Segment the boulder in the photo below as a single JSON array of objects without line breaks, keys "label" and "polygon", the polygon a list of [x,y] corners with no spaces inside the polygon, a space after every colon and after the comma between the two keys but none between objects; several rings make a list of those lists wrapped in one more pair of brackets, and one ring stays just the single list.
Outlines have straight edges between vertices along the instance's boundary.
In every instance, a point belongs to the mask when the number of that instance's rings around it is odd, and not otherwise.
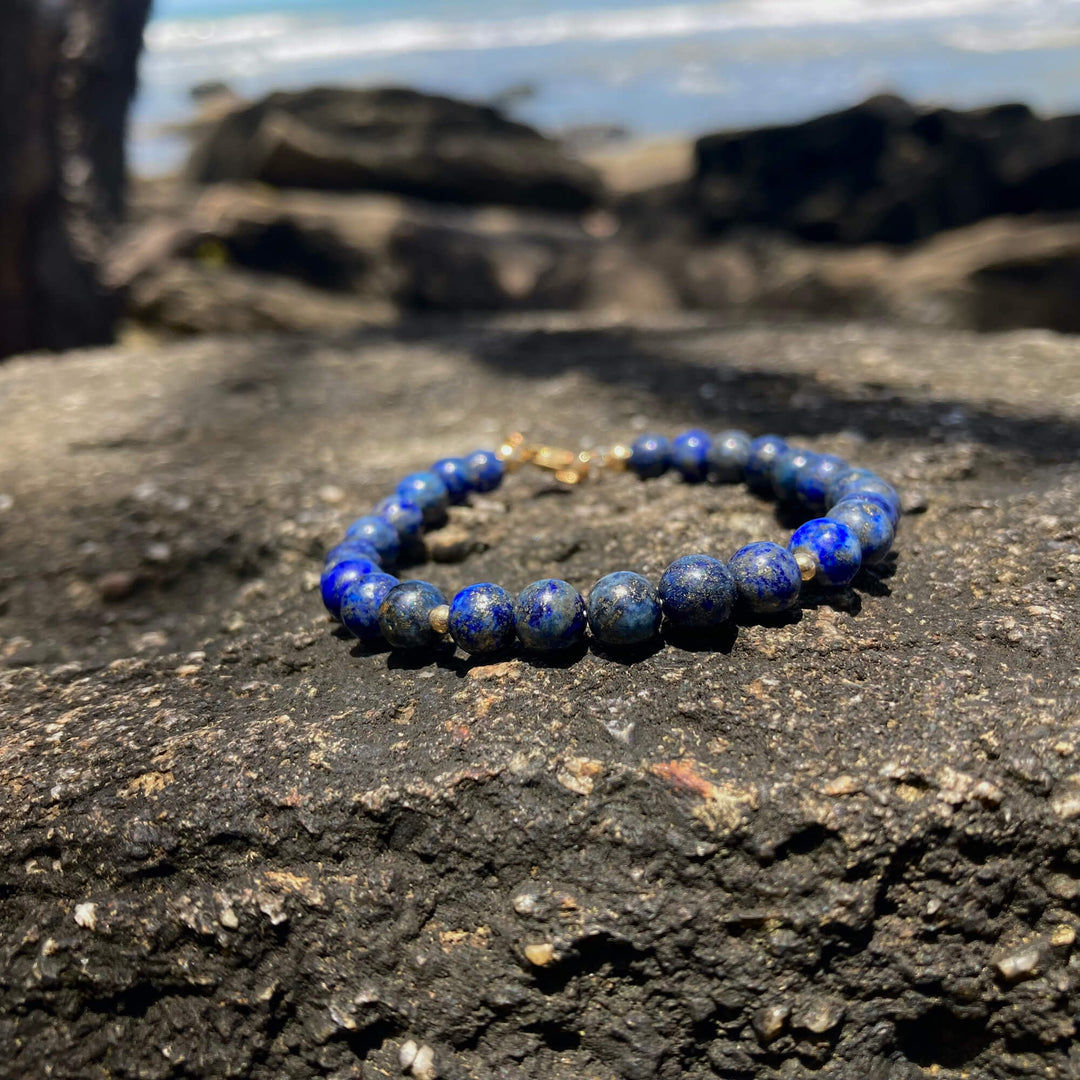
[{"label": "boulder", "polygon": [[279,92],[229,113],[205,134],[193,151],[185,174],[198,184],[227,180],[255,180],[277,187],[293,187],[337,191],[380,191],[444,202],[525,206],[572,211],[585,210],[602,200],[602,186],[595,171],[563,153],[557,143],[528,126],[511,120],[493,108],[402,88],[354,89],[324,87],[295,92]]}]

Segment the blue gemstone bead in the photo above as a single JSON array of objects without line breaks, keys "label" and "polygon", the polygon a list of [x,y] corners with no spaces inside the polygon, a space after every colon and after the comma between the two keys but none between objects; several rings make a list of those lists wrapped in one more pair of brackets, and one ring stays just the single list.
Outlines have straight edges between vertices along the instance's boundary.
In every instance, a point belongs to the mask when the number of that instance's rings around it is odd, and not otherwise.
[{"label": "blue gemstone bead", "polygon": [[801,573],[793,554],[773,542],[762,541],[749,544],[738,550],[729,562],[728,567],[740,596],[754,611],[761,613],[776,613],[790,608],[798,602],[802,585]]},{"label": "blue gemstone bead", "polygon": [[372,515],[368,515],[355,520],[346,531],[346,539],[364,541],[371,544],[377,551],[381,561],[385,564],[393,563],[397,559],[400,549],[400,541],[397,531],[383,518]]},{"label": "blue gemstone bead", "polygon": [[700,482],[706,478],[708,469],[707,456],[712,441],[707,433],[698,429],[692,429],[677,436],[671,443],[671,460],[673,467],[689,482]]},{"label": "blue gemstone bead", "polygon": [[817,565],[816,579],[827,585],[838,586],[848,584],[857,574],[861,565],[861,547],[858,536],[852,528],[840,521],[827,518],[818,518],[807,522],[794,533],[789,543],[790,552],[804,551],[812,555]]},{"label": "blue gemstone bead", "polygon": [[324,559],[324,572],[340,562],[353,558],[366,558],[376,562],[381,562],[381,558],[373,545],[366,541],[358,540],[345,540],[329,550]]},{"label": "blue gemstone bead", "polygon": [[425,525],[435,525],[445,520],[447,507],[450,501],[449,492],[445,484],[434,472],[424,471],[408,475],[397,485],[396,494],[410,501],[420,507]]},{"label": "blue gemstone bead", "polygon": [[750,443],[750,454],[745,469],[745,477],[747,485],[752,491],[768,494],[772,493],[772,477],[771,472],[774,462],[788,447],[786,441],[778,436],[769,434],[756,438]]},{"label": "blue gemstone bead", "polygon": [[486,450],[477,450],[467,457],[467,473],[469,481],[473,489],[479,492],[485,493],[496,489],[501,483],[505,473],[505,464],[494,452]]},{"label": "blue gemstone bead", "polygon": [[833,455],[820,454],[814,456],[812,460],[798,472],[796,480],[796,495],[800,501],[813,511],[820,512],[825,509],[828,488],[834,479],[849,468],[848,464],[842,459]]},{"label": "blue gemstone bead", "polygon": [[333,617],[339,618],[340,614],[343,594],[350,584],[371,574],[380,572],[380,566],[372,560],[361,558],[357,558],[339,562],[321,575],[320,590],[323,604]]},{"label": "blue gemstone bead", "polygon": [[472,488],[468,473],[468,464],[465,458],[458,457],[440,459],[433,464],[431,469],[443,482],[447,488],[449,494],[450,502],[455,505],[465,502]]},{"label": "blue gemstone bead", "polygon": [[528,585],[515,600],[515,620],[518,637],[527,648],[539,650],[556,650],[570,647],[582,640],[586,627],[586,610],[583,598],[569,583],[556,579],[543,579]]},{"label": "blue gemstone bead", "polygon": [[362,641],[369,642],[379,639],[381,635],[378,622],[378,610],[387,593],[398,584],[398,578],[388,574],[376,572],[349,584],[341,599],[341,620],[346,629]]},{"label": "blue gemstone bead", "polygon": [[628,646],[647,642],[655,636],[659,628],[662,616],[661,602],[654,587],[644,576],[628,571],[619,571],[604,576],[590,589],[587,607],[588,623],[594,637],[604,644],[614,646]]},{"label": "blue gemstone bead", "polygon": [[833,485],[830,494],[830,506],[850,495],[873,495],[879,497],[888,509],[894,529],[898,528],[901,512],[901,505],[898,493],[885,481],[873,474],[844,477]]},{"label": "blue gemstone bead", "polygon": [[709,474],[715,481],[723,483],[737,483],[744,479],[745,468],[750,456],[750,438],[745,432],[735,430],[721,432],[712,439],[707,455]]},{"label": "blue gemstone bead", "polygon": [[505,649],[514,643],[516,634],[513,596],[501,586],[489,583],[479,583],[467,587],[456,594],[451,602],[448,621],[450,635],[463,650],[471,654],[494,653]]},{"label": "blue gemstone bead", "polygon": [[798,478],[803,470],[810,466],[817,455],[811,451],[800,448],[788,448],[774,460],[771,471],[771,482],[773,492],[779,502],[792,502],[796,499]]},{"label": "blue gemstone bead", "polygon": [[863,565],[872,565],[881,562],[891,549],[895,538],[895,532],[886,506],[874,495],[862,496],[847,496],[834,505],[824,516],[844,523],[854,530],[859,539]]},{"label": "blue gemstone bead", "polygon": [[829,505],[837,501],[839,497],[836,493],[840,485],[858,477],[875,477],[874,473],[869,469],[858,467],[850,467],[834,476],[829,484],[826,494]]},{"label": "blue gemstone bead", "polygon": [[387,592],[378,609],[378,626],[383,637],[392,647],[405,649],[429,647],[437,643],[442,637],[430,625],[430,614],[432,609],[446,603],[443,593],[435,586],[427,582],[416,580],[409,580],[397,584]]},{"label": "blue gemstone bead", "polygon": [[384,498],[374,509],[375,515],[384,518],[395,530],[402,541],[419,536],[423,525],[423,511],[414,501],[399,495]]},{"label": "blue gemstone bead", "polygon": [[698,629],[718,626],[730,617],[736,596],[735,582],[723,562],[704,554],[692,554],[677,559],[664,572],[659,581],[658,592],[666,618],[675,627],[686,629]]},{"label": "blue gemstone bead", "polygon": [[667,439],[663,436],[651,434],[641,436],[634,441],[631,447],[631,455],[628,462],[629,468],[643,479],[658,477],[668,470],[671,464],[671,448]]}]

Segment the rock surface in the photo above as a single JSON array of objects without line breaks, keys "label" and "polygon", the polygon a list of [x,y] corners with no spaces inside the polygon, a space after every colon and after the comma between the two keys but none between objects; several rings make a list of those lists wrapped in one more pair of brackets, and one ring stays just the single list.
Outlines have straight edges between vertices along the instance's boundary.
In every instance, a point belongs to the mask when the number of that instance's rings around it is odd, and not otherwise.
[{"label": "rock surface", "polygon": [[[496,1078],[1075,1077],[1080,879],[1080,634],[1080,344],[1042,333],[988,337],[841,327],[722,330],[690,322],[613,329],[562,316],[436,333],[421,325],[340,337],[205,339],[179,346],[18,359],[0,369],[0,639],[0,1036],[10,1077],[385,1077]],[[362,652],[333,632],[313,591],[321,550],[404,472],[519,427],[567,445],[695,424],[780,431],[877,469],[901,486],[908,506],[894,564],[776,624],[744,622],[704,648],[673,642],[633,658],[591,650],[564,663]],[[482,546],[463,560],[415,570],[449,589],[484,578],[515,588],[552,573],[582,587],[619,566],[655,576],[676,555],[786,535],[770,506],[739,490],[612,476],[572,492],[524,471],[452,520]]]}]

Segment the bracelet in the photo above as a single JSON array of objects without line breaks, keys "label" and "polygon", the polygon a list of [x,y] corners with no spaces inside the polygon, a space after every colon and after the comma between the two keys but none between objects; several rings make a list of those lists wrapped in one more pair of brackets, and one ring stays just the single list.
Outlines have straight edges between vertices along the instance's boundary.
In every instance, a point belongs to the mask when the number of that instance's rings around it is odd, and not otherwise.
[{"label": "bracelet", "polygon": [[[709,631],[731,618],[738,601],[757,614],[782,613],[798,604],[805,581],[838,587],[850,583],[862,566],[880,563],[891,550],[902,507],[896,489],[868,470],[853,467],[839,457],[792,447],[775,434],[752,438],[738,430],[713,436],[693,429],[671,440],[652,434],[606,451],[574,451],[528,444],[520,433],[509,437],[497,451],[478,450],[467,457],[446,458],[404,478],[391,495],[349,526],[344,540],[326,554],[320,585],[322,600],[330,614],[363,643],[383,640],[395,649],[431,648],[448,637],[468,654],[498,654],[519,641],[527,650],[563,650],[582,642],[587,631],[606,647],[645,645],[659,633],[663,621],[677,630]],[[630,470],[646,481],[674,468],[687,482],[746,483],[751,490],[816,515],[795,530],[786,548],[769,540],[747,544],[726,562],[704,553],[685,554],[666,568],[656,585],[637,573],[621,570],[600,578],[584,597],[566,581],[546,578],[527,585],[516,597],[496,583],[478,583],[462,589],[449,601],[435,585],[421,580],[401,580],[389,573],[405,546],[446,521],[449,507],[499,487],[507,470],[526,464],[548,470],[561,482],[577,485],[600,469]]]}]

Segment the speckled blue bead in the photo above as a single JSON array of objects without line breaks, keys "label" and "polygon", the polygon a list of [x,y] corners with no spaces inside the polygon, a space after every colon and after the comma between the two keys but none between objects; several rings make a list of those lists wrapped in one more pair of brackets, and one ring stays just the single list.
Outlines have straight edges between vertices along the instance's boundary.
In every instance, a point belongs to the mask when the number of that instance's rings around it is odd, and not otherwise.
[{"label": "speckled blue bead", "polygon": [[641,644],[652,639],[658,631],[662,616],[661,603],[655,587],[644,576],[628,571],[619,571],[608,574],[597,581],[590,591],[587,604],[587,617],[592,634],[598,641],[611,646],[627,646]]},{"label": "speckled blue bead", "polygon": [[676,559],[664,572],[659,581],[658,590],[664,613],[671,625],[683,629],[701,629],[718,626],[730,617],[736,597],[735,583],[726,565],[721,561],[704,554],[693,554]]},{"label": "speckled blue bead", "polygon": [[788,447],[786,441],[778,436],[770,434],[753,439],[750,445],[750,454],[745,469],[745,479],[748,487],[753,491],[767,494],[772,493],[772,468],[775,461]]},{"label": "speckled blue bead", "polygon": [[479,583],[467,587],[456,594],[450,604],[448,626],[451,637],[463,650],[471,654],[497,653],[514,643],[516,634],[513,596],[502,587],[491,583]]},{"label": "speckled blue bead", "polygon": [[780,503],[789,503],[795,501],[796,497],[798,479],[801,472],[811,464],[817,455],[807,449],[790,447],[774,459],[771,471],[772,492]]},{"label": "speckled blue bead", "polygon": [[341,620],[346,629],[362,641],[371,642],[381,637],[378,621],[378,610],[387,593],[398,584],[398,579],[392,575],[376,572],[349,584],[342,597],[341,608]]},{"label": "speckled blue bead", "polygon": [[792,553],[802,551],[809,553],[817,564],[816,580],[824,584],[835,586],[846,585],[855,577],[861,567],[861,547],[858,536],[852,528],[840,521],[827,518],[818,518],[804,523],[792,536],[788,546]]},{"label": "speckled blue bead", "polygon": [[887,508],[875,495],[849,496],[842,499],[827,512],[825,517],[842,522],[851,528],[859,538],[863,565],[872,565],[881,562],[892,548],[895,534]]},{"label": "speckled blue bead", "polygon": [[484,493],[494,490],[500,485],[505,474],[505,463],[493,451],[485,450],[477,450],[467,457],[467,476],[474,490]]},{"label": "speckled blue bead", "polygon": [[746,466],[750,455],[750,437],[744,432],[736,430],[729,430],[720,433],[713,437],[707,454],[707,460],[709,475],[715,481],[721,483],[737,483],[743,480]]},{"label": "speckled blue bead", "polygon": [[381,558],[373,545],[366,541],[360,540],[345,540],[329,550],[324,559],[324,572],[340,562],[353,558],[367,558],[377,563],[381,562]]},{"label": "speckled blue bead", "polygon": [[583,637],[586,627],[586,607],[583,599],[576,589],[567,582],[557,579],[543,579],[528,585],[515,600],[515,620],[518,637],[527,648],[546,651],[564,649],[577,644]]},{"label": "speckled blue bead", "polygon": [[339,562],[321,575],[320,584],[321,597],[325,607],[333,617],[340,618],[342,599],[345,590],[351,583],[371,574],[380,572],[380,566],[373,561],[365,558],[356,558]]},{"label": "speckled blue bead", "polygon": [[835,478],[849,468],[847,462],[837,456],[825,454],[817,454],[805,467],[799,470],[796,480],[796,495],[799,501],[814,512],[822,512],[826,506],[828,488]]},{"label": "speckled blue bead", "polygon": [[384,518],[395,530],[402,541],[419,536],[424,522],[423,512],[418,504],[400,494],[382,499],[374,509],[375,515]]},{"label": "speckled blue bead", "polygon": [[445,596],[437,587],[427,582],[418,580],[408,580],[397,584],[387,592],[378,609],[378,626],[383,637],[392,647],[405,649],[430,647],[441,639],[441,635],[434,630],[430,623],[430,612],[436,607],[446,604]]},{"label": "speckled blue bead", "polygon": [[376,549],[383,564],[393,563],[397,558],[400,551],[400,539],[396,530],[383,518],[372,515],[368,515],[355,520],[346,531],[347,539],[363,541],[369,543]]},{"label": "speckled blue bead", "polygon": [[667,439],[661,435],[649,434],[638,437],[631,445],[631,453],[628,463],[629,468],[643,479],[658,477],[668,470],[671,464],[671,448]]},{"label": "speckled blue bead", "polygon": [[707,456],[711,443],[710,435],[699,429],[691,429],[677,436],[671,443],[671,464],[688,482],[699,482],[705,480],[708,469]]},{"label": "speckled blue bead", "polygon": [[801,593],[802,581],[800,569],[791,552],[772,542],[762,541],[749,544],[738,550],[729,562],[728,567],[740,596],[753,611],[760,613],[774,613],[786,610],[797,604]]},{"label": "speckled blue bead", "polygon": [[832,485],[830,492],[830,505],[834,505],[845,497],[853,495],[874,495],[881,499],[882,503],[887,507],[894,529],[898,528],[901,512],[900,497],[893,487],[875,474],[867,473],[858,475],[852,475],[842,478]]},{"label": "speckled blue bead", "polygon": [[472,488],[468,473],[468,465],[466,459],[461,457],[452,457],[438,460],[432,465],[431,470],[446,484],[451,504],[458,505],[465,502]]},{"label": "speckled blue bead", "polygon": [[408,475],[397,485],[396,494],[412,502],[420,508],[425,525],[435,525],[445,520],[447,507],[450,501],[449,492],[444,482],[433,471],[423,471]]}]

